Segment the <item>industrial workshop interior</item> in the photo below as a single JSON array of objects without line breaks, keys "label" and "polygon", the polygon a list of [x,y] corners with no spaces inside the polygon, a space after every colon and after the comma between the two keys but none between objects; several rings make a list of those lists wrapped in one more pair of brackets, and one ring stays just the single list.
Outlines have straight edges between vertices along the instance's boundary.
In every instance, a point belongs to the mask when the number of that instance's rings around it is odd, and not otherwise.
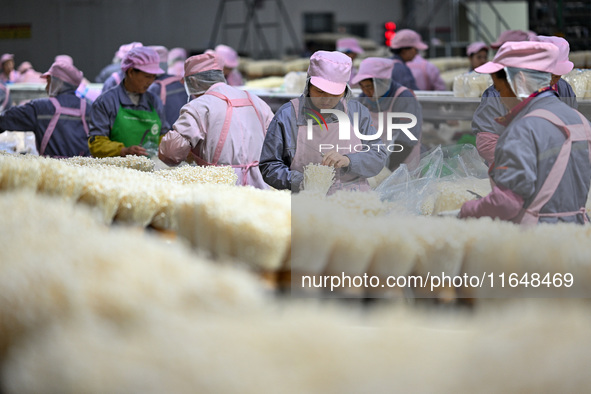
[{"label": "industrial workshop interior", "polygon": [[3,0],[0,18],[0,394],[83,393],[584,393],[591,389],[591,228],[589,222],[591,171],[591,2],[560,0],[498,1],[478,0],[214,0]]}]

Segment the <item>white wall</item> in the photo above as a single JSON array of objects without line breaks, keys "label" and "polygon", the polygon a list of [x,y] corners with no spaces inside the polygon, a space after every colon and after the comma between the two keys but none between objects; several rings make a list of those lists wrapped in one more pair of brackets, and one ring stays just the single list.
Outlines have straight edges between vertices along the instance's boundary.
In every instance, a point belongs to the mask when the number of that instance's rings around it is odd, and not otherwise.
[{"label": "white wall", "polygon": [[[492,4],[509,26],[511,30],[529,30],[529,18],[528,3],[525,1],[503,2],[492,2]],[[480,11],[481,25],[485,26],[495,39],[499,36],[501,32],[509,29],[499,22],[494,12],[488,4],[483,1],[480,5]],[[476,34],[476,29],[470,29],[470,42],[477,41]],[[478,7],[477,2],[467,6],[477,13]],[[486,41],[484,35],[480,37],[480,41]],[[472,21],[477,24],[475,20]]]},{"label": "white wall", "polygon": [[[27,23],[32,25],[32,37],[28,39],[0,39],[0,53],[15,53],[17,67],[22,61],[29,60],[38,71],[46,71],[57,54],[70,54],[88,79],[92,80],[102,67],[109,63],[120,45],[137,40],[147,45],[163,45],[169,47],[183,47],[189,50],[202,50],[208,47],[219,2],[179,0],[3,0],[0,15],[0,25]],[[382,23],[390,19],[400,24],[402,17],[400,0],[364,0],[360,7],[360,0],[302,0],[296,1],[282,0],[300,42],[302,37],[304,12],[334,12],[336,23],[369,23],[369,37],[381,43]],[[260,22],[276,20],[277,8],[274,1],[267,0],[259,14]],[[240,2],[228,2],[229,21],[242,21],[243,7]],[[277,30],[269,29],[267,36],[272,49],[277,48]],[[234,31],[233,35],[227,36],[229,45],[238,45],[241,31]],[[291,46],[287,30],[283,29],[280,34],[284,46]],[[221,43],[222,37],[221,33],[216,43]]]}]

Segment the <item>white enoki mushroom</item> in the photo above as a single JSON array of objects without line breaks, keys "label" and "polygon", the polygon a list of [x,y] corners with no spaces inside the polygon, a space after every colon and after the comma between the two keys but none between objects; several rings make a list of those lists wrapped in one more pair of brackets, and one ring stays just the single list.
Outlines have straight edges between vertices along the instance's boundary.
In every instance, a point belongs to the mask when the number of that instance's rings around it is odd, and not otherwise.
[{"label": "white enoki mushroom", "polygon": [[232,185],[236,184],[238,177],[232,167],[228,166],[191,166],[187,165],[181,167],[156,171],[153,173],[158,177],[166,179],[173,182],[185,185],[202,183]]},{"label": "white enoki mushroom", "polygon": [[310,163],[304,167],[304,172],[303,189],[308,192],[319,193],[317,194],[326,195],[335,180],[335,171],[334,167]]},{"label": "white enoki mushroom", "polygon": [[154,162],[147,157],[141,156],[130,155],[123,157],[108,157],[104,158],[82,157],[74,157],[65,159],[61,159],[69,164],[73,164],[81,166],[111,166],[129,168],[145,172],[152,172],[154,169]]}]

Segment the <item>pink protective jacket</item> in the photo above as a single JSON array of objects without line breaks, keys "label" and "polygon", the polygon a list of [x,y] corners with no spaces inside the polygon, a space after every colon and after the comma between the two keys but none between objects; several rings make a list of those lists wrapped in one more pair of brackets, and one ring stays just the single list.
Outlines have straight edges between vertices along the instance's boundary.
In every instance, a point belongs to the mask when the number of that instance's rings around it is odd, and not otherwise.
[{"label": "pink protective jacket", "polygon": [[476,144],[477,150],[482,158],[489,164],[493,163],[494,159],[494,153],[499,135],[492,133],[483,131],[476,135]]},{"label": "pink protective jacket", "polygon": [[45,84],[47,80],[46,79],[41,77],[42,74],[32,69],[29,69],[23,73],[19,75],[19,76],[15,82],[20,83],[36,83]]},{"label": "pink protective jacket", "polygon": [[180,79],[184,77],[184,61],[176,61],[176,62],[169,66],[167,72],[168,70],[168,74],[176,76],[180,77],[178,78]]},{"label": "pink protective jacket", "polygon": [[414,77],[419,90],[434,91],[443,91],[447,90],[446,84],[441,78],[439,69],[432,63],[426,60],[419,55],[416,55],[414,59],[406,64],[410,69]]},{"label": "pink protective jacket", "polygon": [[[171,130],[162,139],[159,150],[159,158],[169,165],[177,165],[186,159],[190,152],[197,157],[197,162],[213,163],[225,123],[229,121],[229,131],[220,153],[218,153],[217,165],[232,165],[238,177],[237,185],[242,185],[246,184],[265,189],[269,187],[264,181],[258,167],[258,163],[267,128],[274,115],[269,106],[254,94],[247,95],[246,92],[223,83],[216,83],[205,94],[193,100],[182,107],[179,118],[174,124]],[[236,106],[232,108],[230,118],[226,121],[229,107],[227,102],[217,96],[223,96],[230,100],[244,101],[250,99],[254,105]]]}]

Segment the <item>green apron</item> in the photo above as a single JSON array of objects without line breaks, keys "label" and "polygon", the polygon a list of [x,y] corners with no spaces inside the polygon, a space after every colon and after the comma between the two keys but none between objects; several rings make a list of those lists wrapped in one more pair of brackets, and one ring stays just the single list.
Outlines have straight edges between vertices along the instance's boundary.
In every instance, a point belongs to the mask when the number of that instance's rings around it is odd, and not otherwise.
[{"label": "green apron", "polygon": [[151,112],[140,110],[127,109],[120,107],[111,130],[110,137],[111,140],[123,143],[127,147],[138,145],[142,146],[149,142],[158,146],[160,139],[160,134],[162,123],[154,107]]}]

